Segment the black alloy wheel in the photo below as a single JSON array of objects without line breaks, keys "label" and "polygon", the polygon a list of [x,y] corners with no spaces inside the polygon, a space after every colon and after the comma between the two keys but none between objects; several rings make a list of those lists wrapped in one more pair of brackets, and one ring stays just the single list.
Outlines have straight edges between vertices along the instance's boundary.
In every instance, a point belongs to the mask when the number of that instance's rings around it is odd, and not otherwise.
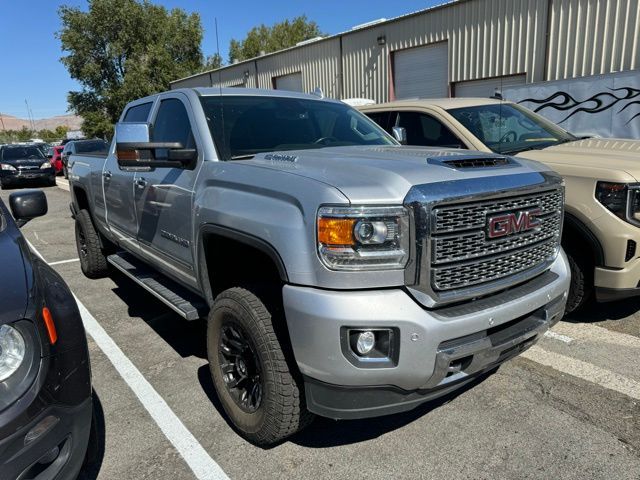
[{"label": "black alloy wheel", "polygon": [[251,340],[240,325],[232,321],[227,320],[222,325],[218,352],[222,377],[228,392],[238,407],[248,413],[253,413],[261,406],[263,392],[262,371],[259,359]]}]

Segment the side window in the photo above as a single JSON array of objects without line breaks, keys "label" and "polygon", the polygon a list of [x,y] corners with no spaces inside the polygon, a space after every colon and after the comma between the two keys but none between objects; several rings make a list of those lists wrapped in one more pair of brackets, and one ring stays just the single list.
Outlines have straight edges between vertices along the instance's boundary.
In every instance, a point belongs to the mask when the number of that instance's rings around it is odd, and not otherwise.
[{"label": "side window", "polygon": [[375,122],[386,131],[390,133],[391,131],[391,126],[389,120],[392,112],[363,112],[372,120]]},{"label": "side window", "polygon": [[[153,142],[178,142],[182,144],[183,148],[190,149],[195,148],[195,142],[189,120],[187,111],[183,103],[177,99],[172,98],[161,101],[155,120],[153,127]],[[156,158],[166,158],[167,152],[159,149],[156,149]]]},{"label": "side window", "polygon": [[153,103],[149,102],[150,103],[146,103],[134,106],[128,109],[124,117],[123,122],[147,122],[148,117]]},{"label": "side window", "polygon": [[465,148],[463,143],[451,130],[438,120],[431,116],[426,114],[415,112],[398,112],[397,126],[406,128],[407,138],[407,144],[412,145],[435,146],[443,147]]}]

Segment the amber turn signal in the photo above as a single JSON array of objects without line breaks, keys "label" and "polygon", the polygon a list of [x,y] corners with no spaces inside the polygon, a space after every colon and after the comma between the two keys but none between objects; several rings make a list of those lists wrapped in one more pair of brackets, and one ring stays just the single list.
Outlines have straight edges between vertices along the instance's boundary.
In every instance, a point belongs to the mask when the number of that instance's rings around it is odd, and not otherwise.
[{"label": "amber turn signal", "polygon": [[50,311],[46,306],[42,310],[42,315],[51,345],[54,345],[57,341],[58,337],[54,321]]},{"label": "amber turn signal", "polygon": [[117,152],[117,156],[118,160],[129,160],[136,161],[140,159],[138,150],[118,150]]},{"label": "amber turn signal", "polygon": [[349,218],[340,218],[320,217],[318,220],[318,239],[319,243],[329,246],[350,246],[354,245],[354,227],[357,220]]}]

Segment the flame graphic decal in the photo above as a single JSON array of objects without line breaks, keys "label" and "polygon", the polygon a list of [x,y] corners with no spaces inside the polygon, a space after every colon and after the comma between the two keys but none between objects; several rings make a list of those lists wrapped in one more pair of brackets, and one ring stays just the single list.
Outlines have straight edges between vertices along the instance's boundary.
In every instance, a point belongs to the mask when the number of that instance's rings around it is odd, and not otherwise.
[{"label": "flame graphic decal", "polygon": [[[547,108],[549,108],[559,111],[570,111],[570,113],[558,123],[564,122],[579,112],[583,112],[591,114],[599,113],[608,110],[620,103],[640,97],[640,89],[629,87],[620,87],[622,88],[610,89],[610,92],[600,92],[583,101],[579,101],[566,92],[559,91],[544,99],[527,98],[517,102],[521,104],[527,102],[533,103],[539,106],[534,109],[535,112],[539,112]],[[632,106],[640,105],[640,99],[628,102],[616,113],[620,113]],[[640,116],[640,111],[629,119],[626,123],[627,124]]]}]

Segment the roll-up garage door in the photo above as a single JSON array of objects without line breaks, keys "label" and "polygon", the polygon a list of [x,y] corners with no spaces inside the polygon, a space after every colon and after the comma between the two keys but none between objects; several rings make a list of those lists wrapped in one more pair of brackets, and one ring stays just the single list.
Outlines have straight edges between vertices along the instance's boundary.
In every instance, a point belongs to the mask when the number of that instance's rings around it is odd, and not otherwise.
[{"label": "roll-up garage door", "polygon": [[393,53],[394,71],[393,70],[395,99],[417,98],[436,98],[449,96],[448,79],[448,45],[446,41],[436,44],[396,51]]},{"label": "roll-up garage door", "polygon": [[276,89],[280,90],[284,90],[301,92],[303,91],[302,78],[301,72],[294,73],[277,77],[274,77],[274,85]]},{"label": "roll-up garage door", "polygon": [[495,78],[460,82],[456,83],[454,93],[455,97],[481,97],[485,98],[493,96],[496,90],[507,86],[520,85],[526,83],[526,75],[522,74],[523,75],[516,75],[499,77]]}]

